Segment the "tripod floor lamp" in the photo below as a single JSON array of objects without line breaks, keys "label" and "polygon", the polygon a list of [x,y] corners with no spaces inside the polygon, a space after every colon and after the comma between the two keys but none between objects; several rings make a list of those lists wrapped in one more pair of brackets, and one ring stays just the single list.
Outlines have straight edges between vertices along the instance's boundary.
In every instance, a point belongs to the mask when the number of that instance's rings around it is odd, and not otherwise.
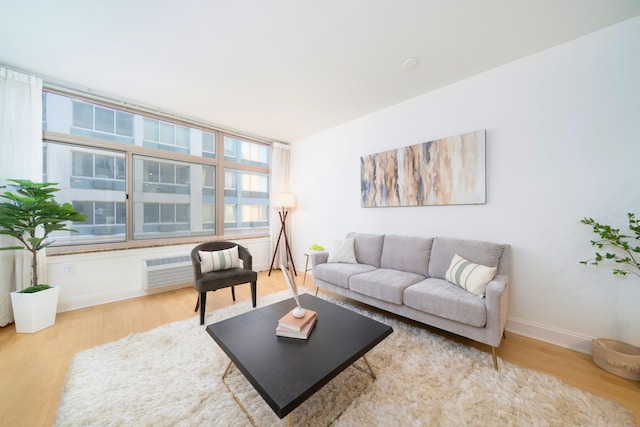
[{"label": "tripod floor lamp", "polygon": [[[278,249],[282,238],[284,235],[286,261],[285,266],[290,261],[293,267],[294,272],[296,272],[295,266],[291,252],[286,227],[286,221],[288,213],[288,209],[294,208],[296,205],[296,199],[294,194],[290,193],[273,193],[271,200],[271,206],[276,209],[278,209],[278,213],[281,225],[280,231],[274,251],[268,275],[269,277],[274,266],[275,259],[278,253]],[[280,267],[276,266],[276,270]]]}]

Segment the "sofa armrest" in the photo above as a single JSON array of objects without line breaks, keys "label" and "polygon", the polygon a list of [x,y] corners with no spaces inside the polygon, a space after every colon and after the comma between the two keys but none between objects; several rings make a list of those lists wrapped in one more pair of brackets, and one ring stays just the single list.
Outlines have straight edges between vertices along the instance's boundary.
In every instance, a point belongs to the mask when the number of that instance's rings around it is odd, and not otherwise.
[{"label": "sofa armrest", "polygon": [[327,263],[328,259],[329,253],[328,251],[310,251],[309,255],[311,262],[312,269],[317,265]]},{"label": "sofa armrest", "polygon": [[507,319],[507,311],[509,292],[508,281],[509,279],[507,275],[498,275],[489,283],[486,289],[486,296],[487,324],[489,340],[489,344],[495,347],[499,346]]}]

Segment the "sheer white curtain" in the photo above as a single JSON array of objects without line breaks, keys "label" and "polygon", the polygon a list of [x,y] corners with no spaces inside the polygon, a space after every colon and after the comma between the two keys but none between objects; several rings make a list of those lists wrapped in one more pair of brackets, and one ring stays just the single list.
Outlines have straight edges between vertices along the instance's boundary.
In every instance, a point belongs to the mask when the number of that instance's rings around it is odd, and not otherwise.
[{"label": "sheer white curtain", "polygon": [[[42,131],[42,79],[0,67],[0,185],[6,185],[9,178],[28,179],[41,182],[43,167]],[[0,251],[0,327],[13,321],[13,317],[10,299],[10,291],[22,289],[30,285],[30,253],[24,251]],[[0,246],[16,245],[16,240],[8,236],[0,235]],[[39,266],[46,267],[44,249],[39,256]],[[41,278],[47,280],[43,271]]]},{"label": "sheer white curtain", "polygon": [[[289,145],[280,143],[273,143],[272,148],[271,171],[271,193],[290,193],[290,149]],[[272,205],[270,215],[271,252],[272,256],[276,247],[281,225],[276,208]],[[276,257],[276,262],[274,266],[277,270],[281,262],[286,264],[286,256],[284,248],[284,239],[281,240]],[[291,211],[287,218],[287,232],[291,240],[291,234],[290,221]]]}]

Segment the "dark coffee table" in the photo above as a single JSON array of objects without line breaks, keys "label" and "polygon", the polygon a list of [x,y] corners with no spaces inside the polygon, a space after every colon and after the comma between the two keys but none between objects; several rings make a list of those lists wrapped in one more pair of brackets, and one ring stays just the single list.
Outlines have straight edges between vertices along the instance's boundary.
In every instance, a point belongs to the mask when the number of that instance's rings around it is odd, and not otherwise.
[{"label": "dark coffee table", "polygon": [[[296,306],[293,298],[260,308],[232,318],[208,325],[206,329],[231,360],[223,375],[223,382],[232,362],[238,368],[277,415],[282,419],[331,380],[374,347],[393,331],[391,327],[308,294],[300,295],[301,306],[318,312],[318,320],[308,340],[279,337],[274,334],[278,320]],[[251,421],[255,424],[238,398],[231,392]],[[374,379],[369,363],[365,360]]]}]

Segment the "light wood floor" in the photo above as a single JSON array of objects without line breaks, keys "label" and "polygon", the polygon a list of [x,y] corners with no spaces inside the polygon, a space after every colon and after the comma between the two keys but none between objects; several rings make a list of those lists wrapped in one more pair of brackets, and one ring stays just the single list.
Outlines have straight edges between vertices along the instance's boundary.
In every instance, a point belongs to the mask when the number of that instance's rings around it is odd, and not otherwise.
[{"label": "light wood floor", "polygon": [[[58,314],[56,324],[52,327],[34,334],[16,334],[12,325],[0,329],[0,426],[51,426],[55,419],[55,414],[69,361],[76,352],[97,345],[113,341],[132,333],[145,331],[167,323],[195,316],[194,309],[196,294],[192,287]],[[619,402],[633,411],[640,425],[640,383],[622,379],[600,369],[592,363],[590,356],[506,332],[507,336],[498,351],[499,357],[512,363],[556,376],[565,382],[587,391]],[[287,288],[280,273],[275,271],[269,278],[266,273],[260,273],[258,283],[258,297]],[[222,290],[208,294],[207,311],[218,309],[232,304],[230,290]],[[489,351],[484,345],[429,328],[435,332],[464,343]],[[249,285],[236,287],[237,302],[250,299]]]}]

